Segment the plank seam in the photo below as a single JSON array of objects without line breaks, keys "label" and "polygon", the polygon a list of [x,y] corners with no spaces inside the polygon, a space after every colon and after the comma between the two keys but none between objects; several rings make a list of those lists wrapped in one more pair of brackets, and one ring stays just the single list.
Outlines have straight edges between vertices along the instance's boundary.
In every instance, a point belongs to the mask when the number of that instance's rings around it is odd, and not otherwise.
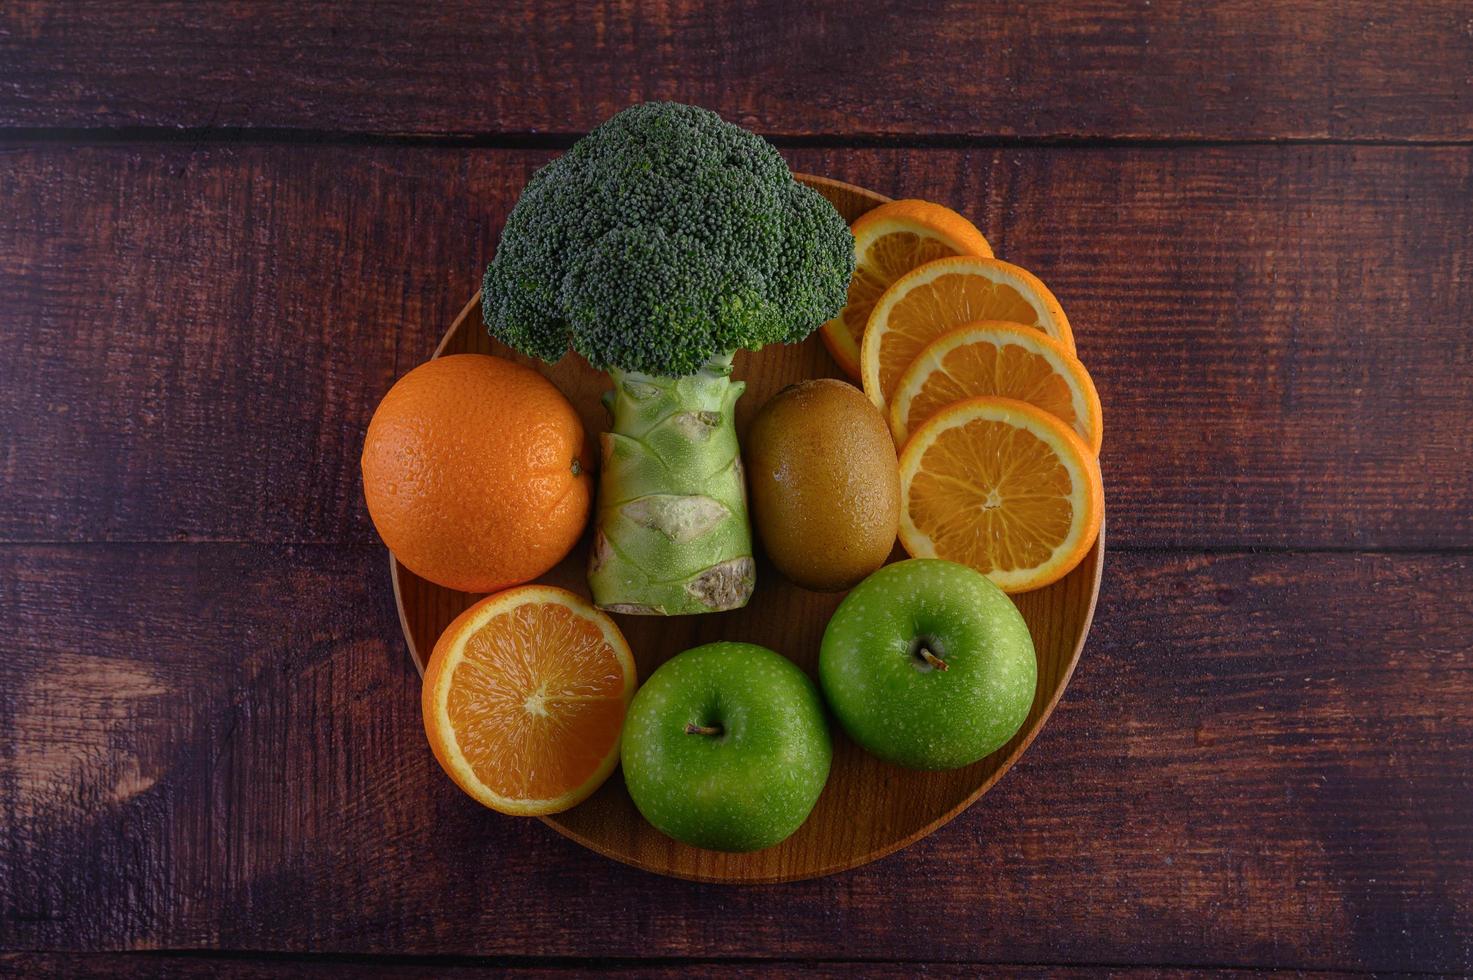
[{"label": "plank seam", "polygon": [[[0,127],[0,148],[13,149],[39,145],[182,144],[248,144],[322,146],[389,146],[462,149],[565,150],[585,133],[564,131],[537,131],[406,133],[275,127],[202,127],[126,126],[122,127]],[[1464,148],[1473,146],[1473,139],[1290,136],[1234,138],[1054,135],[1030,136],[853,132],[804,134],[766,133],[761,134],[780,148],[803,149],[845,148],[942,149],[1010,149],[1193,148],[1270,146],[1346,146],[1438,148]]]},{"label": "plank seam", "polygon": [[[1250,973],[1275,973],[1291,970],[1302,975],[1377,976],[1386,970],[1329,966],[1277,966],[1223,962],[1144,962],[1101,960],[1061,961],[1029,961],[974,959],[869,958],[860,957],[836,958],[790,956],[664,957],[599,957],[519,955],[323,953],[303,953],[266,950],[165,948],[152,950],[82,951],[34,949],[0,950],[0,962],[9,957],[35,955],[62,958],[135,958],[141,960],[186,960],[400,966],[419,966],[516,969],[536,968],[572,971],[634,969],[642,967],[797,966],[979,966],[1020,969],[1120,969],[1196,971],[1223,970]],[[1460,972],[1395,968],[1403,976],[1438,977],[1461,976]]]}]

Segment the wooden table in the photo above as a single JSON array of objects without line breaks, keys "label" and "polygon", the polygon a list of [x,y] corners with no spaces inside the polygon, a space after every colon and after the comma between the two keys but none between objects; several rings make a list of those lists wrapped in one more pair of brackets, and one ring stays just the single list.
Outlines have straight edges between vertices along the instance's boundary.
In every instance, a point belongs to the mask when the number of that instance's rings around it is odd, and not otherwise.
[{"label": "wooden table", "polygon": [[[440,2],[428,8],[173,3],[93,7],[12,0],[0,7],[0,943],[0,973],[95,975],[420,975],[615,967],[664,975],[755,975],[774,965],[893,976],[1171,969],[1473,972],[1473,6],[1450,2],[1004,3],[727,3]],[[697,101],[774,138],[794,167],[968,212],[1003,256],[1040,272],[1065,304],[1104,400],[1111,550],[1093,635],[1062,705],[1020,765],[963,817],[912,848],[853,873],[784,887],[716,887],[658,878],[593,856],[539,824],[484,812],[446,781],[428,754],[384,561],[361,499],[357,458],[368,414],[393,379],[424,358],[475,284],[527,175],[611,112],[643,97]]]}]

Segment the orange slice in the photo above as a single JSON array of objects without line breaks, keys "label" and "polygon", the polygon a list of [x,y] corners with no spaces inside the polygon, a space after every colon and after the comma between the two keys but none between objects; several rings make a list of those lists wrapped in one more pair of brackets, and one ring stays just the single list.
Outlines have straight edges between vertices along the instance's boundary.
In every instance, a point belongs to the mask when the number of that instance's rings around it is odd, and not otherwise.
[{"label": "orange slice", "polygon": [[852,223],[857,263],[843,311],[822,326],[821,337],[837,363],[852,377],[858,380],[860,344],[870,312],[883,292],[901,276],[920,265],[938,258],[959,255],[992,256],[990,245],[974,225],[963,216],[941,205],[919,200],[898,200],[876,207]]},{"label": "orange slice", "polygon": [[861,347],[861,378],[864,389],[876,406],[884,410],[902,374],[926,344],[951,328],[976,320],[1002,320],[1037,328],[1074,353],[1074,341],[1066,316],[1054,296],[1043,283],[1026,270],[994,258],[959,256],[926,263],[901,277],[878,299],[868,322]]},{"label": "orange slice", "polygon": [[900,456],[901,504],[899,535],[902,544],[913,557],[944,558],[977,568],[1007,593],[1025,592],[1056,582],[1081,562],[1098,536],[1103,517],[1103,491],[1099,464],[1075,431],[1041,409],[1014,399],[979,396],[942,409],[914,433]]},{"label": "orange slice", "polygon": [[584,800],[609,776],[618,760],[618,747],[626,710],[636,685],[635,667],[628,645],[611,619],[572,592],[545,586],[525,586],[492,595],[470,607],[449,625],[436,644],[423,678],[422,707],[426,732],[435,757],[460,788],[486,806],[508,814],[539,815],[561,812]]},{"label": "orange slice", "polygon": [[889,420],[897,445],[903,445],[910,432],[946,406],[970,397],[990,395],[1014,398],[1042,409],[1071,426],[1084,440],[1093,455],[1098,456],[1102,440],[1102,409],[1095,385],[1081,362],[1058,342],[1033,328],[999,321],[980,321],[948,331],[926,345],[901,376],[889,405]]}]

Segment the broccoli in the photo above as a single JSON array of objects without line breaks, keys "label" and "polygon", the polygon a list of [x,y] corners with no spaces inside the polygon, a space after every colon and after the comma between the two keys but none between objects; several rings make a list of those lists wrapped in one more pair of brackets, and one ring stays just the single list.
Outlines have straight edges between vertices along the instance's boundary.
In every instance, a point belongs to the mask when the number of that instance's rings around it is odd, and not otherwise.
[{"label": "broccoli", "polygon": [[854,264],[853,238],[829,201],[795,181],[782,157],[766,141],[702,108],[674,103],[644,103],[617,113],[531,177],[509,218],[483,282],[483,316],[492,336],[525,353],[553,362],[571,346],[592,365],[611,374],[614,387],[604,398],[613,420],[603,438],[596,535],[588,576],[596,604],[612,611],[668,615],[739,608],[753,591],[754,567],[733,409],[745,386],[730,379],[734,351],[802,340],[843,307]]}]

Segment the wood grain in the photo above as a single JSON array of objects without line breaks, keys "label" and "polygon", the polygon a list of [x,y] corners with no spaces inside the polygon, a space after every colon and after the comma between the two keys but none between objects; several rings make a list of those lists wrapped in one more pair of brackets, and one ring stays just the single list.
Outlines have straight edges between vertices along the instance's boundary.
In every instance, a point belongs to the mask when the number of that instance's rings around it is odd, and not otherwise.
[{"label": "wood grain", "polygon": [[775,0],[705,3],[694,0],[646,0],[589,6],[566,0],[520,0],[495,4],[457,0],[403,10],[395,5],[198,4],[180,0],[150,5],[147,15],[131,4],[65,5],[36,0],[12,0],[0,9],[0,127],[219,127],[391,134],[534,134],[583,132],[634,100],[672,98],[706,105],[745,125],[770,134],[972,138],[1323,139],[1466,140],[1473,136],[1473,37],[1463,5],[1438,0],[1229,2],[1090,0],[1070,4],[871,1],[794,6]]},{"label": "wood grain", "polygon": [[[32,977],[62,975],[79,980],[145,977],[155,980],[184,978],[221,978],[245,980],[286,976],[307,978],[351,976],[378,979],[435,980],[445,977],[492,977],[509,980],[589,974],[680,980],[717,973],[724,980],[763,980],[774,977],[800,976],[836,980],[853,977],[910,979],[916,976],[974,978],[983,970],[1021,980],[1100,975],[1127,980],[1267,980],[1279,976],[1304,977],[1303,973],[1212,968],[1074,967],[1042,965],[917,962],[891,963],[868,961],[855,962],[699,960],[670,964],[602,959],[562,961],[537,966],[523,960],[451,958],[288,956],[121,953],[0,953],[0,976]],[[1314,973],[1319,980],[1357,977],[1356,973]]]},{"label": "wood grain", "polygon": [[538,823],[492,815],[463,796],[440,772],[424,745],[414,685],[377,547],[116,544],[0,547],[0,811],[0,934],[7,949],[219,948],[266,951],[577,957],[748,957],[1184,965],[1466,972],[1473,967],[1473,725],[1465,706],[1472,697],[1473,561],[1468,556],[1112,553],[1089,650],[1050,723],[1012,773],[959,819],[913,847],[840,877],[737,889],[668,880],[597,858]]},{"label": "wood grain", "polygon": [[[791,150],[793,165],[873,187],[948,202],[974,217],[1002,256],[1037,271],[1064,303],[1104,402],[1112,547],[1466,548],[1473,544],[1473,333],[1473,148],[1301,146],[994,150]],[[393,378],[424,358],[474,287],[511,202],[547,152],[348,147],[152,147],[0,151],[0,275],[8,289],[0,325],[0,468],[5,486],[0,541],[174,540],[370,543],[375,540],[361,503],[357,458],[365,421]]]},{"label": "wood grain", "polygon": [[[1105,550],[1103,534],[1078,567],[1054,586],[1014,598],[1029,625],[1038,658],[1038,683],[1030,713],[1014,737],[986,759],[961,769],[924,774],[881,763],[836,730],[833,762],[827,785],[806,822],[786,841],[755,854],[721,854],[680,844],[653,829],[634,807],[619,771],[579,807],[544,819],[558,831],[598,853],[649,871],[700,881],[743,883],[789,881],[835,873],[865,864],[905,847],[948,822],[990,788],[1032,743],[1062,694],[1082,651],[1097,598]],[[718,639],[738,639],[781,651],[817,681],[817,656],[824,628],[843,596],[811,592],[793,585],[759,555],[758,590],[745,608],[718,615],[674,618],[615,616],[634,653],[640,679],[683,650]],[[465,306],[434,353],[489,353],[518,360],[552,380],[574,405],[590,434],[608,427],[602,399],[609,378],[573,354],[551,365],[523,356],[486,336],[478,296]],[[735,427],[743,440],[754,415],[775,393],[800,380],[842,376],[816,336],[801,344],[739,353],[735,370],[748,386],[736,409]],[[427,582],[392,558],[390,574],[410,657],[422,672],[444,627],[478,598]],[[823,193],[849,222],[889,199],[849,184],[800,174],[801,180]],[[587,596],[588,541],[584,541],[540,581]],[[897,545],[890,560],[909,557]]]}]

